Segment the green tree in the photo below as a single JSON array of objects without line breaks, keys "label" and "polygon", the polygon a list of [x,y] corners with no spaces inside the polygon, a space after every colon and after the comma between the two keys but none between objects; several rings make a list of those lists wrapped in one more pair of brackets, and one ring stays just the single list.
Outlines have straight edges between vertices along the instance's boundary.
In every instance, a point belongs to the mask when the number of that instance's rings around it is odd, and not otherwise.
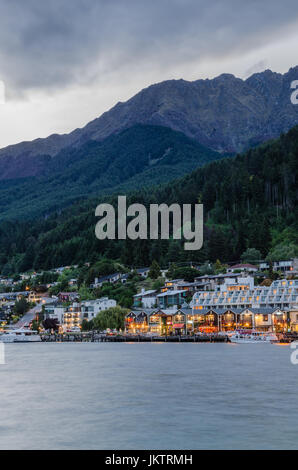
[{"label": "green tree", "polygon": [[125,308],[129,308],[131,307],[133,303],[133,299],[132,296],[123,295],[122,297],[121,295],[119,302],[120,306]]},{"label": "green tree", "polygon": [[85,319],[83,319],[81,327],[82,331],[90,331],[94,329],[94,323],[93,319],[89,321],[88,321]]},{"label": "green tree", "polygon": [[298,246],[294,243],[280,243],[269,252],[266,258],[267,261],[277,261],[288,260],[294,258],[298,256]]},{"label": "green tree", "polygon": [[20,315],[22,315],[28,311],[30,307],[30,305],[25,298],[25,297],[22,296],[20,299],[15,302],[14,309],[15,314]]},{"label": "green tree", "polygon": [[245,263],[252,263],[250,264],[256,263],[262,259],[262,255],[260,251],[254,248],[249,248],[244,252],[242,253],[241,257],[241,261]]},{"label": "green tree", "polygon": [[219,259],[217,259],[214,266],[215,272],[216,274],[225,273],[226,271],[226,267],[223,265],[222,264]]},{"label": "green tree", "polygon": [[178,267],[172,274],[172,279],[182,279],[188,282],[193,282],[195,278],[199,276],[200,274],[200,272],[196,269],[189,267]]},{"label": "green tree", "polygon": [[94,294],[91,289],[89,289],[84,285],[82,285],[79,290],[78,293],[81,301],[82,300],[92,300],[96,298]]},{"label": "green tree", "polygon": [[159,290],[163,285],[164,287],[164,281],[162,279],[158,279],[154,281],[153,284],[153,289],[155,290]]},{"label": "green tree", "polygon": [[39,322],[38,322],[35,320],[33,320],[31,326],[31,330],[36,331],[40,330],[39,329]]},{"label": "green tree", "polygon": [[98,330],[104,330],[108,328],[113,329],[124,329],[124,320],[125,316],[129,311],[128,309],[116,306],[100,312],[97,315],[94,319],[94,328]]},{"label": "green tree", "polygon": [[210,275],[214,274],[214,270],[211,264],[207,261],[201,266],[200,267],[200,271],[201,275]]},{"label": "green tree", "polygon": [[161,275],[160,267],[156,260],[154,260],[150,268],[148,275],[151,279],[158,279]]},{"label": "green tree", "polygon": [[177,269],[178,268],[176,264],[175,263],[171,263],[171,264],[167,272],[167,275],[168,279],[174,279],[175,277],[175,272]]}]

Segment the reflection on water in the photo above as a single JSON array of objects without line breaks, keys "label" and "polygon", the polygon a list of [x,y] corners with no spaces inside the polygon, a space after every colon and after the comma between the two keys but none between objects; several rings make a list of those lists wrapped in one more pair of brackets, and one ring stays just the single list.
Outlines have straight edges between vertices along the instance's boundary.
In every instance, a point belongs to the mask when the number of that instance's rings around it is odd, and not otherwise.
[{"label": "reflection on water", "polygon": [[0,366],[0,449],[37,449],[163,449],[266,448],[298,448],[297,394],[298,386],[298,366],[293,366],[290,361],[291,348],[265,344],[252,345],[163,343],[101,344],[86,343],[80,344],[63,344],[6,344],[6,365]]}]

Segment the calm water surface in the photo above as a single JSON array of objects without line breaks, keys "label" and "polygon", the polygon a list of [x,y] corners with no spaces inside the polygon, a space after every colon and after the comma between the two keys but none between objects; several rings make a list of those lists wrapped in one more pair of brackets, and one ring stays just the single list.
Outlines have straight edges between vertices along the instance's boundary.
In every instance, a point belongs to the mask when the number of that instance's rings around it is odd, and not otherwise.
[{"label": "calm water surface", "polygon": [[261,344],[255,345],[207,344],[126,344],[42,344],[6,344],[6,365],[0,365],[0,449],[218,449],[259,448],[264,449],[285,448],[298,449],[298,367],[290,363],[291,348],[287,346]]}]

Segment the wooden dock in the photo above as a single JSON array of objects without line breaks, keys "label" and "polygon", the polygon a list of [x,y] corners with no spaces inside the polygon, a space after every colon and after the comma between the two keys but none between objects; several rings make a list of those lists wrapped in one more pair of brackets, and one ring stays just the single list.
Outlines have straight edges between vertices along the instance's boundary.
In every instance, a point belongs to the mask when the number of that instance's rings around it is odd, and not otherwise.
[{"label": "wooden dock", "polygon": [[211,335],[205,335],[183,336],[149,336],[135,335],[107,336],[107,335],[101,338],[101,342],[161,342],[182,343],[180,342],[189,343],[212,343],[219,342],[221,343],[230,342],[230,341],[227,335],[218,335],[215,334]]},{"label": "wooden dock", "polygon": [[64,334],[47,334],[41,335],[42,342],[120,342],[145,342],[182,343],[223,343],[230,342],[229,337],[226,335],[210,334],[212,335],[176,336],[157,336],[135,335],[106,335],[93,332],[88,333]]}]

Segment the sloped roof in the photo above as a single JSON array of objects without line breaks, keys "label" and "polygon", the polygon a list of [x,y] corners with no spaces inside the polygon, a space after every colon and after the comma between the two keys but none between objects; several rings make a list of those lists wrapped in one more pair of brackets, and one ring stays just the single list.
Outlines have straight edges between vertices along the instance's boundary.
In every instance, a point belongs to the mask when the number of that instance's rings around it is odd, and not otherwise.
[{"label": "sloped roof", "polygon": [[138,293],[133,296],[133,297],[137,297],[149,295],[158,292],[155,290],[146,290],[148,291],[140,292]]},{"label": "sloped roof", "polygon": [[210,313],[210,309],[206,309],[206,308],[204,309],[200,309],[196,310],[193,312],[191,313],[194,315],[206,315],[209,311]]},{"label": "sloped roof", "polygon": [[125,315],[126,317],[130,315],[131,314],[135,314],[133,315],[138,316],[143,313],[144,313],[148,316],[152,314],[152,313],[157,311],[157,309],[135,309],[131,310]]},{"label": "sloped roof", "polygon": [[191,308],[182,308],[177,310],[179,311],[186,315],[192,315],[193,313]]},{"label": "sloped roof", "polygon": [[180,289],[181,290],[170,290],[168,291],[157,295],[157,297],[162,297],[174,295],[181,293],[185,293],[185,291]]},{"label": "sloped roof", "polygon": [[247,307],[247,308],[242,309],[242,312],[246,311],[246,310],[251,312],[255,314],[272,314],[274,311],[279,310],[281,309],[277,308],[265,307],[255,308],[251,308]]},{"label": "sloped roof", "polygon": [[248,263],[246,264],[237,264],[230,267],[229,269],[235,269],[240,268],[238,269],[245,268],[249,268],[256,269],[257,271],[258,267],[256,266]]}]

